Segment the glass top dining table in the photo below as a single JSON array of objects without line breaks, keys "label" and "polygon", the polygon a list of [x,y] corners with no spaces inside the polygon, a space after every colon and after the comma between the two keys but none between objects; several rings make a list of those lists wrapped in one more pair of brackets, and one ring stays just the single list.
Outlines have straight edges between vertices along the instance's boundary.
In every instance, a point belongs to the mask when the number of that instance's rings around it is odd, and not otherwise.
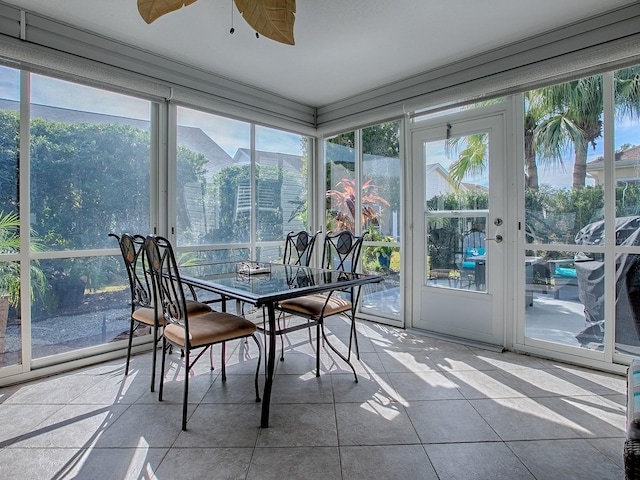
[{"label": "glass top dining table", "polygon": [[268,331],[266,378],[262,400],[261,427],[267,429],[269,422],[269,410],[275,364],[276,342],[276,321],[275,310],[279,301],[317,293],[328,292],[383,281],[381,276],[301,266],[255,262],[224,262],[222,263],[204,263],[180,266],[181,282],[191,287],[219,294],[223,300],[221,308],[226,309],[226,300],[231,299],[267,309],[269,326]]}]

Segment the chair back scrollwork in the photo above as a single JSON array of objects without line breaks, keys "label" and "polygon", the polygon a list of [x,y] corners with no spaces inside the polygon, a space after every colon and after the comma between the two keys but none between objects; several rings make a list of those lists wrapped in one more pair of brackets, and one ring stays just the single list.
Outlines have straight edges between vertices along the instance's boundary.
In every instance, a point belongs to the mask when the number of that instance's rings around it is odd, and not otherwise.
[{"label": "chair back scrollwork", "polygon": [[312,254],[315,244],[316,239],[321,232],[319,231],[314,234],[312,234],[304,230],[299,232],[290,232],[287,236],[285,242],[285,247],[283,261],[284,264],[292,265],[309,266],[312,258]]}]

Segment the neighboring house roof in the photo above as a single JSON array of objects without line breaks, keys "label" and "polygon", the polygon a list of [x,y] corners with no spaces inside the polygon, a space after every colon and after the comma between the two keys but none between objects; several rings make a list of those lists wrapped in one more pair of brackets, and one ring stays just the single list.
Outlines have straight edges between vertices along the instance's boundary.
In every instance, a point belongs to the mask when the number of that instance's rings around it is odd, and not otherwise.
[{"label": "neighboring house roof", "polygon": [[[296,170],[300,170],[300,160],[302,156],[282,153],[257,150],[256,153],[256,163],[262,165],[272,165],[286,167],[290,167]],[[233,165],[245,165],[250,163],[250,149],[244,148],[239,148],[236,152],[233,158]]]},{"label": "neighboring house roof", "polygon": [[[447,170],[439,163],[434,163],[426,165],[425,177],[428,178],[432,175],[436,174],[440,176],[450,189],[452,191],[457,190],[454,184],[451,180],[450,176]],[[457,189],[463,191],[475,190],[488,191],[487,188],[480,185],[467,183],[461,183]],[[439,192],[435,194],[447,193],[445,192]]]},{"label": "neighboring house roof", "polygon": [[205,166],[209,178],[224,168],[235,165],[235,163],[231,156],[225,151],[202,130],[196,127],[178,126],[177,140],[179,144],[184,146],[197,153],[202,153],[208,161]]},{"label": "neighboring house roof", "polygon": [[461,189],[465,191],[476,191],[488,193],[490,189],[483,185],[478,184],[466,183],[465,184],[464,182],[460,184]]},{"label": "neighboring house roof", "polygon": [[[36,104],[32,103],[30,107],[31,111],[31,118],[42,118],[47,120],[71,123],[103,123],[129,125],[142,130],[148,131],[150,127],[150,122],[148,121],[119,116],[63,108]],[[0,99],[0,109],[19,112],[20,102],[11,100]]]},{"label": "neighboring house roof", "polygon": [[428,164],[426,167],[425,175],[427,176],[431,174],[437,173],[446,179],[446,180],[450,182],[450,179],[448,173],[440,163],[434,163],[432,164]]},{"label": "neighboring house roof", "polygon": [[[640,146],[634,146],[620,152],[615,152],[615,162],[616,168],[631,165],[637,165],[640,161]],[[604,169],[604,157],[601,156],[590,162],[588,162],[586,167],[587,171],[595,171]]]}]

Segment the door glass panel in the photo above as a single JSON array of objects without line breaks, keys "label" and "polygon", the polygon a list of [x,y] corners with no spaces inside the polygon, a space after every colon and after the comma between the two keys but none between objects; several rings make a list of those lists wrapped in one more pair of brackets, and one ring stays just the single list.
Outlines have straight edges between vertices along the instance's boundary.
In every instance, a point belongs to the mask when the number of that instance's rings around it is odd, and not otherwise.
[{"label": "door glass panel", "polygon": [[[69,352],[74,350],[127,339],[130,325],[130,303],[131,298],[128,279],[121,255],[96,257],[41,260],[39,267],[46,273],[47,283],[46,294],[42,300],[36,299],[31,308],[32,334],[32,358],[39,358]],[[136,336],[147,335],[151,332],[149,328],[141,328],[134,332]],[[113,245],[118,246],[112,237]]]},{"label": "door glass panel", "polygon": [[426,238],[426,265],[425,284],[436,287],[486,291],[486,271],[488,259],[486,244],[489,193],[488,150],[488,136],[484,134],[475,134],[452,139],[425,143],[425,162]]}]

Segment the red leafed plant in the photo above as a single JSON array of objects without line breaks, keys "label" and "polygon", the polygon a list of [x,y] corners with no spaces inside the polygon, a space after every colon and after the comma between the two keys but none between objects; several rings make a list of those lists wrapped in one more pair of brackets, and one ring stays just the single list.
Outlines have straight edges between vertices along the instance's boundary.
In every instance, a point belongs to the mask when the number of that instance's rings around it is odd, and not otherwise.
[{"label": "red leafed plant", "polygon": [[[331,201],[329,209],[337,224],[339,230],[347,230],[355,232],[356,185],[354,180],[348,178],[344,178],[336,184],[336,188],[326,191],[326,198]],[[378,186],[373,184],[371,180],[367,180],[362,185],[361,203],[362,207],[362,224],[369,223],[378,224],[378,217],[375,207],[382,205],[385,206],[390,206],[387,200],[377,194]]]}]

